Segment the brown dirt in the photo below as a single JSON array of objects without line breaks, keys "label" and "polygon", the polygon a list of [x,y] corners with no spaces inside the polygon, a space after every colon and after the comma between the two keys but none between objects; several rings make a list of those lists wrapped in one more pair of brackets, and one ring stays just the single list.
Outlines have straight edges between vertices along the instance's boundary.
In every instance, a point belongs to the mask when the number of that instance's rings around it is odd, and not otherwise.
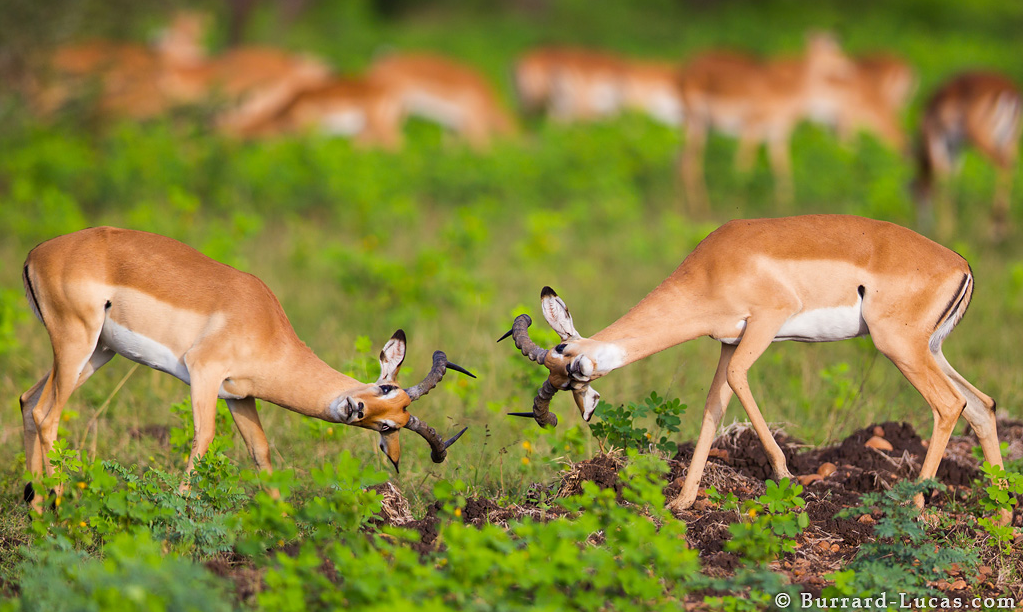
[{"label": "brown dirt", "polygon": [[[822,448],[809,448],[780,431],[774,434],[787,459],[790,471],[797,475],[814,474],[825,461],[836,465],[835,473],[804,486],[803,496],[811,525],[797,538],[795,551],[771,565],[804,591],[817,594],[828,584],[825,576],[842,568],[855,555],[859,545],[874,539],[874,517],[835,518],[840,509],[858,505],[861,494],[886,489],[897,480],[916,477],[926,451],[925,441],[906,423],[887,422],[868,426],[834,445]],[[732,493],[741,501],[763,495],[765,478],[772,477],[770,465],[756,434],[747,426],[736,425],[725,429],[716,441],[701,482],[700,494],[693,507],[678,514],[686,522],[688,545],[700,552],[705,572],[711,576],[729,575],[739,565],[739,557],[723,550],[729,536],[728,525],[736,521],[738,509],[715,506],[705,493],[711,486],[723,493]],[[470,497],[459,515],[465,523],[478,526],[486,524],[507,525],[509,521],[528,517],[542,521],[566,514],[551,501],[580,493],[585,481],[621,493],[624,485],[617,475],[626,462],[623,453],[603,454],[575,464],[555,485],[533,484],[521,504],[502,506],[490,498]],[[947,493],[932,495],[928,503],[956,511],[950,503],[969,500],[968,487],[980,474],[979,463],[971,454],[978,441],[971,433],[951,439],[938,472],[938,480],[949,486]],[[437,550],[440,504],[434,503],[423,517],[415,520],[409,512],[407,499],[389,482],[378,489],[384,497],[384,507],[374,523],[400,526],[418,532],[421,540],[412,547],[423,556]],[[225,558],[207,562],[208,569],[233,581],[239,601],[248,601],[263,587],[260,573],[239,559]],[[687,442],[670,461],[664,491],[669,500],[678,494],[692,458],[693,445]],[[1006,460],[1023,458],[1023,421],[1000,421],[999,437],[1010,444]],[[963,578],[982,591],[997,594],[998,558],[982,560],[997,569],[991,576]],[[866,441],[879,434],[893,446],[888,452],[865,446]],[[933,585],[954,596],[957,576],[951,574],[947,582]],[[1023,526],[1023,517],[1017,508],[1013,523]]]}]

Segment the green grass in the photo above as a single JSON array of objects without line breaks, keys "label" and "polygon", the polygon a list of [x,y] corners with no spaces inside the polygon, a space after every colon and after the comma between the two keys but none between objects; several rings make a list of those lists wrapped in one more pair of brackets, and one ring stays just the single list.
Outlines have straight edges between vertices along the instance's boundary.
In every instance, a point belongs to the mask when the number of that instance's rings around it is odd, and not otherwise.
[{"label": "green grass", "polygon": [[[462,479],[476,495],[517,498],[530,483],[552,479],[565,461],[586,459],[598,448],[567,395],[553,400],[561,425],[552,433],[502,413],[528,409],[543,373],[508,344],[494,344],[520,311],[534,316],[534,335],[553,345],[555,337],[539,315],[539,289],[551,284],[566,301],[582,334],[592,334],[625,312],[670,272],[704,235],[729,218],[779,215],[764,158],[749,177],[732,173],[733,141],[712,137],[706,160],[713,218],[694,221],[683,214],[673,175],[680,135],[636,115],[591,127],[531,123],[523,135],[479,155],[425,123],[410,126],[408,147],[399,153],[359,151],[342,141],[313,138],[241,143],[208,134],[186,116],[147,123],[82,124],[71,117],[49,127],[29,120],[17,104],[4,104],[0,139],[0,393],[10,408],[0,411],[1,507],[16,508],[21,488],[21,420],[15,399],[48,369],[51,357],[46,333],[21,296],[20,266],[29,248],[49,237],[88,226],[111,224],[164,233],[262,278],[279,297],[299,335],[329,364],[374,379],[377,371],[365,365],[397,327],[406,329],[410,348],[401,380],[408,385],[424,373],[435,348],[480,376],[476,381],[453,374],[411,410],[442,431],[470,428],[442,466],[430,463],[427,446],[406,433],[401,474],[391,476],[419,512],[432,502],[435,481]],[[1018,7],[1009,3],[860,2],[778,3],[603,5],[599,12],[582,2],[557,2],[548,13],[460,11],[445,2],[395,21],[373,17],[361,3],[318,4],[288,30],[274,28],[268,13],[257,14],[252,38],[319,52],[345,70],[360,69],[380,47],[442,50],[482,68],[508,96],[508,69],[517,53],[534,43],[558,41],[598,44],[645,57],[680,58],[713,44],[768,52],[797,50],[808,27],[836,27],[853,52],[887,47],[906,56],[919,68],[922,86],[905,125],[918,116],[924,94],[960,66],[986,65],[1023,82]],[[823,345],[774,344],[752,370],[751,385],[766,418],[812,444],[826,443],[877,420],[907,420],[929,432],[931,411],[905,378],[864,339]],[[970,259],[977,285],[970,311],[945,345],[951,364],[1018,418],[1023,397],[1017,332],[1023,319],[1023,247],[1016,238],[997,246],[987,240],[986,220],[995,174],[983,159],[968,152],[955,188],[961,223],[951,246]],[[117,358],[71,398],[62,435],[99,457],[175,472],[184,468],[184,458],[149,438],[130,435],[148,425],[176,425],[169,406],[187,396],[187,387],[168,376],[141,368],[111,397],[132,364]],[[795,213],[854,213],[912,226],[915,214],[906,186],[912,175],[911,163],[867,138],[847,149],[822,129],[801,127],[794,141]],[[618,371],[594,384],[608,403],[638,402],[652,391],[690,405],[675,441],[694,439],[719,350],[711,339],[699,339]],[[311,421],[272,405],[260,404],[275,466],[306,473],[348,449],[368,467],[388,468],[373,433]],[[8,511],[0,522],[0,541],[17,540],[27,521]],[[84,430],[89,418],[108,397],[111,401],[95,432]],[[243,443],[237,438],[228,456],[249,468]],[[1012,216],[1020,226],[1023,190],[1017,187]],[[364,335],[373,345],[358,355],[355,342]],[[735,401],[725,422],[745,417]]]}]

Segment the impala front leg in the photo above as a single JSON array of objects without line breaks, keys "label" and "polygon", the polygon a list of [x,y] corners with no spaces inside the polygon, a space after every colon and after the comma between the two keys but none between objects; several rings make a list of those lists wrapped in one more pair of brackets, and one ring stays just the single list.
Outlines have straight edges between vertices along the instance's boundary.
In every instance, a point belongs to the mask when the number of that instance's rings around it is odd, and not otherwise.
[{"label": "impala front leg", "polygon": [[776,479],[794,478],[787,468],[784,454],[771,432],[757,405],[749,388],[748,379],[748,370],[772,342],[781,326],[788,319],[790,310],[756,314],[748,319],[745,331],[727,367],[726,379],[729,385],[742,404],[770,460]]},{"label": "impala front leg", "polygon": [[[191,382],[191,397],[194,427],[194,438],[184,477],[179,488],[179,493],[185,493],[190,490],[191,478],[196,462],[206,453],[215,435],[216,406],[219,387],[223,378],[210,379],[201,375],[193,375]],[[190,373],[195,370],[190,368]]]},{"label": "impala front leg", "polygon": [[272,473],[269,444],[265,432],[262,427],[257,410],[255,398],[250,397],[239,399],[230,399],[226,401],[236,425],[258,470],[264,470]]},{"label": "impala front leg", "polygon": [[732,395],[732,389],[727,383],[726,373],[732,356],[736,350],[736,345],[722,344],[719,362],[707,397],[701,430],[681,492],[669,505],[669,510],[676,512],[687,509],[695,502],[699,486],[712,443]]}]

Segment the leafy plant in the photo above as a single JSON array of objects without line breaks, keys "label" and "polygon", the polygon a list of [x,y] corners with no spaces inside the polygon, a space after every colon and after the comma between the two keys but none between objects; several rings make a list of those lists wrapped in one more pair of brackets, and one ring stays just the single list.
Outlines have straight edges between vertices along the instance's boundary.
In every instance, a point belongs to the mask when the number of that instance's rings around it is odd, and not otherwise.
[{"label": "leafy plant", "polygon": [[1001,512],[1010,513],[1018,503],[1018,499],[1023,495],[1023,474],[1009,471],[985,461],[981,467],[987,484],[975,483],[982,492],[979,501],[982,512],[987,516],[978,517],[978,523],[991,537],[996,547],[1005,555],[1012,553],[1012,545],[1015,538],[1015,531],[1011,524],[1001,524]]},{"label": "leafy plant", "polygon": [[838,513],[838,517],[851,518],[866,514],[880,514],[875,526],[876,541],[861,544],[857,554],[844,571],[830,576],[836,583],[823,591],[824,597],[876,597],[885,592],[888,601],[899,601],[899,592],[914,596],[928,596],[938,594],[928,583],[943,578],[952,567],[957,565],[964,570],[974,568],[977,563],[976,555],[970,551],[943,544],[938,545],[928,532],[925,521],[920,520],[920,511],[913,502],[915,496],[935,489],[944,490],[945,486],[933,480],[923,481],[901,480],[887,491],[870,493],[862,496],[858,507],[844,509]]},{"label": "leafy plant", "polygon": [[17,598],[17,608],[25,612],[68,612],[118,610],[145,612],[154,611],[220,611],[229,612],[232,608],[223,589],[203,567],[168,553],[157,539],[145,529],[117,534],[105,548],[103,558],[92,558],[58,540],[30,549],[22,569]]},{"label": "leafy plant", "polygon": [[[674,456],[678,450],[677,443],[669,439],[669,435],[680,431],[681,417],[687,407],[679,399],[667,400],[658,396],[656,392],[652,393],[640,403],[630,402],[627,407],[623,405],[615,407],[603,401],[599,402],[594,414],[598,420],[589,424],[592,435],[610,445],[621,448],[641,450],[656,449],[670,456]],[[654,431],[649,431],[644,427],[639,427],[637,423],[651,416],[654,416]]]}]

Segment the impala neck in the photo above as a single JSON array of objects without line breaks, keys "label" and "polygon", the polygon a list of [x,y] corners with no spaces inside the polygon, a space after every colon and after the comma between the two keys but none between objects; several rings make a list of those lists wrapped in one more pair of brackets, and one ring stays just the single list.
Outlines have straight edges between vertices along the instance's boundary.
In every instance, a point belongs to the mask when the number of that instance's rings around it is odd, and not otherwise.
[{"label": "impala neck", "polygon": [[705,292],[698,290],[696,283],[680,268],[619,319],[604,329],[592,336],[593,340],[614,344],[624,351],[624,360],[618,367],[624,366],[671,347],[711,333],[707,311],[702,303],[707,301]]},{"label": "impala neck", "polygon": [[269,364],[265,376],[260,380],[254,381],[254,391],[252,395],[304,415],[332,422],[335,420],[330,411],[331,403],[346,391],[363,383],[337,371],[321,360],[304,344],[300,343],[288,351],[279,359]]}]

